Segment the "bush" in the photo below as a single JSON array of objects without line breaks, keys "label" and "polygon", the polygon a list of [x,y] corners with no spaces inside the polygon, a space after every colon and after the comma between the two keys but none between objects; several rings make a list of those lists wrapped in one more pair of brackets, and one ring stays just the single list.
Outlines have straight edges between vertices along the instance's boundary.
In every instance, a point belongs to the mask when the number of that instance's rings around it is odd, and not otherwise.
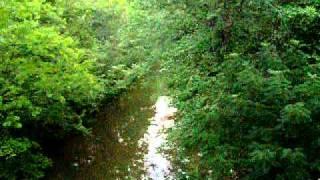
[{"label": "bush", "polygon": [[207,1],[196,2],[182,1],[161,4],[173,15],[168,18],[177,18],[169,25],[176,28],[171,37],[173,45],[168,49],[165,57],[174,76],[171,82],[171,86],[177,97],[177,105],[180,111],[177,127],[171,133],[171,142],[179,147],[177,154],[177,163],[183,170],[179,177],[184,178],[202,179],[210,177],[216,179],[226,178],[255,179],[306,179],[319,177],[319,159],[316,154],[319,149],[318,137],[320,132],[318,124],[319,108],[319,57],[318,49],[320,18],[319,9],[320,5],[318,1],[258,1],[254,0],[242,1],[227,0],[214,3]]}]

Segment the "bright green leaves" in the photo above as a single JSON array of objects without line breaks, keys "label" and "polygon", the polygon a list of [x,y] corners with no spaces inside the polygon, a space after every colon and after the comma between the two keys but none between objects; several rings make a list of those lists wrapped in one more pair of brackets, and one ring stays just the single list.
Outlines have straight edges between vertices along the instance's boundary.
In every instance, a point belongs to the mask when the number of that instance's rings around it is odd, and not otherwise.
[{"label": "bright green leaves", "polygon": [[8,115],[2,124],[3,127],[8,128],[22,128],[22,125],[20,121],[20,117],[19,116],[9,115],[9,117]]},{"label": "bright green leaves", "polygon": [[313,6],[300,7],[298,6],[290,6],[290,5],[283,9],[283,15],[285,20],[293,25],[297,27],[301,27],[304,31],[306,31],[308,26],[313,23],[318,18],[320,18],[320,14],[318,10]]},{"label": "bright green leaves", "polygon": [[[146,15],[141,12],[130,12],[141,16],[138,24],[134,22],[136,17],[131,14],[129,22],[125,12],[129,5],[124,2],[116,3],[109,1],[94,1],[76,0],[72,1],[56,0],[52,1],[38,0],[0,0],[0,129],[0,143],[7,143],[0,148],[0,156],[8,156],[5,161],[0,160],[0,179],[36,179],[44,177],[44,170],[50,165],[50,161],[40,153],[39,145],[30,140],[35,139],[46,144],[47,138],[62,139],[67,133],[74,132],[89,134],[90,130],[85,127],[87,115],[95,111],[100,100],[106,96],[106,98],[114,97],[124,90],[138,77],[142,75],[147,68],[147,63],[142,63],[146,58],[146,49],[151,47],[145,44],[146,33],[139,30],[139,26],[144,24]],[[137,48],[130,47],[131,43],[135,44]],[[125,43],[126,47],[120,45]],[[131,32],[132,28],[136,32]],[[123,30],[119,31],[120,26]]]},{"label": "bright green leaves", "polygon": [[[44,26],[40,26],[38,21],[41,15],[41,6],[46,7],[46,11],[52,10],[51,14],[57,13],[55,8],[41,1],[33,1],[31,2],[23,1],[21,2],[12,2],[5,7],[16,9],[17,14],[12,14],[12,20],[9,27],[3,31],[6,44],[1,44],[7,49],[5,53],[10,54],[12,58],[4,61],[2,69],[7,71],[6,76],[12,85],[10,90],[5,96],[12,96],[12,101],[5,104],[4,108],[9,112],[14,109],[25,112],[24,117],[20,115],[21,120],[25,118],[29,120],[33,118],[38,119],[42,112],[46,112],[50,107],[54,107],[56,102],[62,106],[66,106],[66,101],[71,101],[85,106],[94,102],[103,89],[102,84],[97,77],[90,73],[90,69],[92,69],[93,63],[86,63],[92,60],[84,59],[84,51],[77,47],[77,43],[70,37],[62,36],[56,27]],[[5,126],[21,127],[16,118],[9,118],[4,123]],[[21,102],[21,99],[14,99],[14,95],[22,94],[24,98],[28,103]],[[24,19],[23,23],[16,20],[15,16]],[[46,104],[52,104],[48,109]],[[61,115],[65,113],[64,112],[57,113]],[[61,121],[61,125],[66,123]],[[73,112],[68,115],[72,116]],[[45,118],[51,119],[49,116]],[[37,107],[36,110],[32,107]],[[62,110],[67,108],[58,109]],[[46,121],[46,119],[41,120]]]},{"label": "bright green leaves", "polygon": [[7,139],[5,140],[1,139],[0,144],[0,158],[3,158],[8,159],[16,156],[26,151],[32,147],[32,142],[26,139]]},{"label": "bright green leaves", "polygon": [[[54,28],[40,28],[34,29],[31,33],[27,34],[21,43],[26,43],[25,46],[26,46],[26,50],[30,55],[38,57],[43,61],[47,61],[56,62],[61,59],[66,60],[71,57],[75,57],[75,60],[78,56],[74,51],[69,49],[72,44],[73,44],[73,40],[70,38],[65,38],[58,33]],[[64,59],[61,58],[66,58]]]},{"label": "bright green leaves", "polygon": [[28,98],[24,96],[20,96],[13,99],[9,102],[7,102],[3,103],[0,107],[0,113],[1,111],[4,115],[5,114],[4,118],[1,123],[1,119],[0,118],[0,122],[4,128],[18,128],[16,129],[22,128],[22,121],[21,117],[27,114],[22,113],[26,111],[24,110],[30,110],[32,109],[32,105]]},{"label": "bright green leaves", "polygon": [[40,18],[40,14],[41,7],[44,1],[45,0],[30,0],[32,1],[25,0],[19,1],[9,0],[5,3],[7,3],[5,7],[9,10],[11,18],[21,20],[21,21],[26,20],[37,20]]},{"label": "bright green leaves", "polygon": [[[6,2],[4,1],[0,1],[0,17],[1,15],[0,24],[0,29],[7,26],[9,21],[9,13],[8,9],[5,8],[5,6]],[[1,40],[1,35],[0,38],[0,43],[2,39]]]},{"label": "bright green leaves", "polygon": [[311,116],[311,112],[303,105],[305,104],[300,102],[295,104],[285,106],[281,113],[281,122],[285,124],[300,125],[311,122],[312,121]]},{"label": "bright green leaves", "polygon": [[[87,133],[88,131],[83,124],[83,119],[88,109],[96,110],[97,102],[101,99],[104,89],[104,85],[101,79],[92,71],[95,67],[95,57],[89,55],[93,49],[84,49],[78,42],[80,37],[76,35],[71,37],[69,31],[65,26],[63,6],[42,0],[0,1],[0,12],[3,16],[0,21],[0,83],[0,112],[1,156],[7,160],[0,161],[0,179],[36,179],[44,176],[43,170],[49,166],[50,162],[46,157],[39,153],[40,147],[26,138],[35,139],[42,135],[61,138],[66,133],[72,131]],[[89,25],[80,25],[89,28]]]}]

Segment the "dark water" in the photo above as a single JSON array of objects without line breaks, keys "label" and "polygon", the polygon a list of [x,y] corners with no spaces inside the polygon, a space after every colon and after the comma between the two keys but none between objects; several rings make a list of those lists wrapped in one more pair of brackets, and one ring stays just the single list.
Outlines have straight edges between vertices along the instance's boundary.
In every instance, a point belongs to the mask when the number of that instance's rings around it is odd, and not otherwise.
[{"label": "dark water", "polygon": [[143,139],[150,125],[151,119],[155,114],[154,105],[160,96],[167,95],[164,78],[157,71],[141,80],[130,90],[110,105],[101,108],[96,125],[92,128],[92,136],[85,137],[76,137],[70,140],[64,149],[64,156],[55,163],[51,179],[83,179],[87,180],[94,179],[109,179],[113,180],[120,179],[150,179],[142,176],[147,174],[144,159],[146,154],[148,154],[148,142],[142,142],[141,139]]}]

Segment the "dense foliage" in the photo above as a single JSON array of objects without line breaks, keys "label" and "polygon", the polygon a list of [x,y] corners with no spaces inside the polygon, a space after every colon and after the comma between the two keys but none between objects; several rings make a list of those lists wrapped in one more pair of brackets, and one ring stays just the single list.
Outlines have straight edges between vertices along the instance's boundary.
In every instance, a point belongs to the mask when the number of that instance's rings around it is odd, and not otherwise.
[{"label": "dense foliage", "polygon": [[167,67],[171,68],[172,89],[176,89],[177,103],[180,110],[178,125],[171,134],[171,139],[180,149],[177,153],[177,162],[182,169],[179,178],[204,179],[208,178],[219,179],[225,178],[264,179],[307,179],[320,177],[320,161],[318,154],[320,149],[319,138],[319,101],[320,83],[319,79],[320,1],[288,1],[270,0],[266,1],[252,0],[194,1],[180,1],[164,2],[160,4],[168,13],[169,26],[171,33],[171,41],[164,57],[167,61]]},{"label": "dense foliage", "polygon": [[144,66],[138,60],[122,61],[124,55],[111,49],[118,47],[122,40],[118,30],[125,22],[123,2],[106,1],[52,0],[0,0],[0,127],[0,179],[37,179],[44,176],[44,170],[52,165],[52,161],[47,157],[41,146],[50,143],[45,140],[60,139],[71,133],[89,133],[89,129],[84,126],[87,114],[96,110],[98,103],[104,98],[112,97],[127,87],[142,71]]},{"label": "dense foliage", "polygon": [[110,98],[125,90],[147,67],[147,62],[159,61],[163,63],[162,71],[167,72],[170,87],[175,97],[179,113],[176,127],[172,129],[169,139],[176,155],[174,160],[178,179],[314,179],[320,177],[320,120],[320,0],[314,0],[170,0],[133,0],[128,2],[124,0],[0,0],[0,179],[35,179],[43,177],[46,168],[50,167],[52,163],[43,150],[42,146],[48,137],[61,138],[70,133],[90,133],[89,129],[85,127],[87,114],[94,111],[103,98]]}]

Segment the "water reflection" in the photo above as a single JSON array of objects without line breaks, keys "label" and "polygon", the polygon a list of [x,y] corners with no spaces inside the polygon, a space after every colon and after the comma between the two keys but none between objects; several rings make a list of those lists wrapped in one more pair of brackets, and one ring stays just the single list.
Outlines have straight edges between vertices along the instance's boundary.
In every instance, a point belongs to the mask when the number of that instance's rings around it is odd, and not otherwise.
[{"label": "water reflection", "polygon": [[[174,125],[174,120],[172,119],[177,110],[176,108],[170,106],[170,98],[167,96],[160,96],[157,101],[155,105],[155,115],[152,119],[151,123],[142,141],[144,141],[148,146],[148,151],[144,158],[145,166],[147,170],[146,176],[150,179],[156,180],[173,179],[170,174],[171,166],[170,162],[162,153],[158,151],[163,144],[165,143],[166,139],[166,130]],[[143,178],[146,179],[148,178]]]},{"label": "water reflection", "polygon": [[97,123],[93,128],[92,136],[84,138],[82,137],[76,137],[69,140],[64,149],[64,157],[56,161],[53,174],[51,179],[122,179],[172,179],[170,172],[171,164],[158,149],[165,140],[166,135],[164,131],[172,126],[174,122],[172,118],[177,109],[170,107],[170,97],[160,95],[166,94],[163,79],[157,77],[149,77],[148,80],[141,81],[138,85],[120,98],[111,106],[107,106],[100,110]]}]

